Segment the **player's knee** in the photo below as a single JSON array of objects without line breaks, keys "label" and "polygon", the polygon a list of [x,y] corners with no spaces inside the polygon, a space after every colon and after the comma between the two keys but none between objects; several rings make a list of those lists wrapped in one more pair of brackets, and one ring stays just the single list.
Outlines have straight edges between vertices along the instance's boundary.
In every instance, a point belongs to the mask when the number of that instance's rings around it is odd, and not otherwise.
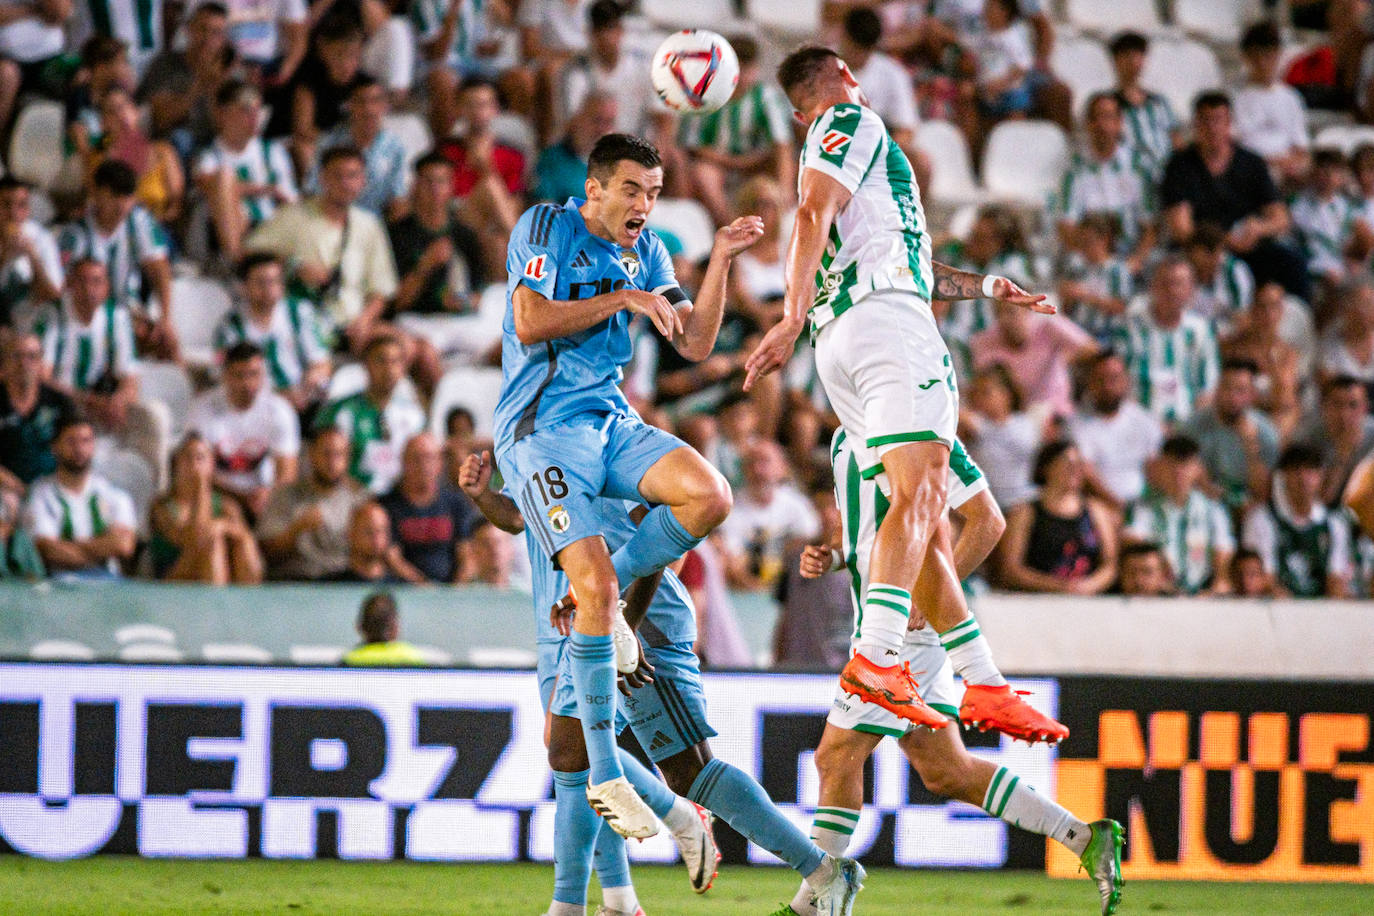
[{"label": "player's knee", "polygon": [[712,468],[705,473],[698,475],[691,485],[689,496],[689,502],[699,523],[709,531],[724,522],[733,507],[733,495],[729,484],[721,474]]}]

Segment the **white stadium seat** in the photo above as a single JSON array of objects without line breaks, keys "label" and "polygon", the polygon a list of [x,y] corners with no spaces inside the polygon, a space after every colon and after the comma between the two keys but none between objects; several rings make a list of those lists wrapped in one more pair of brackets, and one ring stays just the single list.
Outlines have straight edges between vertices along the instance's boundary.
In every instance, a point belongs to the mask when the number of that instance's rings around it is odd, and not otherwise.
[{"label": "white stadium seat", "polygon": [[1093,93],[1114,88],[1115,76],[1109,54],[1100,40],[1087,37],[1064,36],[1056,39],[1051,56],[1050,65],[1052,72],[1071,88],[1074,95],[1075,110],[1081,113],[1087,100]]},{"label": "white stadium seat", "polygon": [[672,29],[709,28],[718,32],[728,33],[736,17],[732,0],[694,0],[688,3],[681,0],[640,0],[639,12],[657,25]]},{"label": "white stadium seat", "polygon": [[415,645],[413,648],[425,664],[438,667],[451,666],[454,661],[452,654],[437,647],[425,645]]},{"label": "white stadium seat", "polygon": [[1155,0],[1066,0],[1065,11],[1067,21],[1081,29],[1109,35],[1127,28],[1143,32],[1157,32],[1162,26]]},{"label": "white stadium seat", "polygon": [[120,660],[127,661],[179,663],[184,660],[185,654],[173,646],[157,643],[136,643],[121,647],[117,653]]},{"label": "white stadium seat", "polygon": [[1317,148],[1337,148],[1349,157],[1360,145],[1374,144],[1374,126],[1366,125],[1335,124],[1321,129],[1315,136],[1313,145]]},{"label": "white stadium seat", "polygon": [[71,640],[61,639],[46,639],[38,642],[31,646],[28,654],[30,659],[37,660],[62,661],[81,661],[92,660],[96,657],[94,650],[85,644]]},{"label": "white stadium seat", "polygon": [[1191,120],[1193,99],[1201,92],[1221,88],[1224,83],[1222,71],[1215,53],[1207,45],[1189,39],[1171,40],[1152,41],[1141,80],[1143,85],[1164,95],[1173,107],[1180,120],[1186,123]]},{"label": "white stadium seat", "polygon": [[337,665],[347,650],[343,647],[323,645],[292,645],[289,651],[290,660],[295,664],[316,665]]},{"label": "white stadium seat", "polygon": [[477,436],[485,437],[492,435],[492,419],[499,396],[502,374],[500,369],[485,367],[460,367],[447,371],[440,380],[431,403],[430,429],[441,441],[446,437],[445,424],[448,413],[456,407],[465,407],[473,414]]},{"label": "white stadium seat", "polygon": [[167,408],[170,419],[170,432],[174,441],[178,440],[184,431],[193,398],[193,389],[191,381],[183,368],[173,363],[145,361],[138,362],[136,373],[139,379],[139,397],[141,401],[160,403]]},{"label": "white stadium seat", "polygon": [[176,635],[171,629],[160,625],[145,623],[137,623],[124,626],[115,631],[114,636],[116,643],[122,646],[137,643],[156,643],[171,646],[176,643]]},{"label": "white stadium seat", "polygon": [[813,35],[820,31],[821,23],[821,3],[817,0],[747,0],[747,17],[761,28],[791,35]]},{"label": "white stadium seat", "polygon": [[172,320],[180,340],[184,358],[193,365],[214,366],[215,356],[213,339],[215,329],[222,317],[232,309],[232,300],[228,290],[219,281],[198,277],[174,277],[172,284],[173,309]]},{"label": "white stadium seat", "polygon": [[1218,44],[1234,45],[1239,39],[1246,25],[1261,18],[1262,12],[1258,3],[1251,0],[1172,0],[1172,21],[1175,26],[1203,40]]},{"label": "white stadium seat", "polygon": [[45,190],[51,187],[63,167],[65,117],[63,105],[59,102],[45,100],[30,103],[20,112],[14,124],[7,161],[13,176]]},{"label": "white stadium seat", "polygon": [[540,150],[536,132],[528,120],[520,115],[507,112],[497,116],[492,125],[492,131],[495,138],[502,143],[515,148],[524,154],[528,168],[532,168]]},{"label": "white stadium seat", "polygon": [[1069,161],[1069,148],[1067,139],[1059,126],[1047,121],[1006,121],[996,126],[991,133],[984,151],[982,171],[986,188],[993,197],[1036,208],[1043,208],[1061,181]]},{"label": "white stadium seat", "polygon": [[[156,493],[156,480],[154,472],[142,454],[123,448],[115,448],[97,458],[95,470],[114,485],[128,493],[134,505],[137,523],[137,532],[142,536],[149,531],[149,512]],[[131,639],[120,642],[135,641]]]},{"label": "white stadium seat", "polygon": [[481,668],[514,668],[519,669],[536,667],[537,657],[533,651],[514,647],[473,647],[468,652],[467,661],[470,666]]},{"label": "white stadium seat", "polygon": [[916,136],[916,145],[927,154],[932,167],[931,187],[922,194],[933,202],[955,205],[979,201],[987,196],[978,185],[973,171],[970,152],[964,135],[954,124],[945,121],[934,120],[921,123]]},{"label": "white stadium seat", "polygon": [[266,664],[273,661],[273,655],[267,650],[255,645],[243,643],[207,643],[202,646],[201,654],[205,661],[223,663]]},{"label": "white stadium seat", "polygon": [[684,198],[658,199],[648,221],[649,227],[655,230],[669,233],[682,244],[682,256],[691,261],[698,261],[708,256],[714,241],[714,224],[704,207],[697,200]]},{"label": "white stadium seat", "polygon": [[[359,393],[365,389],[367,382],[366,370],[361,363],[347,363],[334,370],[326,394],[326,401],[333,401]],[[421,404],[418,392],[408,375],[401,380],[396,389],[396,396],[408,400],[417,405]]]}]

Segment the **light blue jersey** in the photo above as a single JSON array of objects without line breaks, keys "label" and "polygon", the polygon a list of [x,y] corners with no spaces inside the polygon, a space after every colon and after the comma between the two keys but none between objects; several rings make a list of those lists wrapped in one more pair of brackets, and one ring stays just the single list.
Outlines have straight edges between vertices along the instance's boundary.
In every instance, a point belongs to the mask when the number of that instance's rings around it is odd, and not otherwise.
[{"label": "light blue jersey", "polygon": [[619,386],[622,367],[631,359],[630,314],[624,311],[572,336],[532,345],[522,344],[515,332],[512,295],[520,283],[553,301],[582,300],[628,287],[661,293],[675,306],[687,300],[676,280],[669,253],[658,235],[646,228],[631,250],[590,233],[578,208],[585,202],[572,197],[565,205],[543,204],[525,211],[512,233],[507,257],[508,287],[502,349],[503,383],[495,415],[495,444],[498,455],[534,431],[585,416],[631,412]]}]

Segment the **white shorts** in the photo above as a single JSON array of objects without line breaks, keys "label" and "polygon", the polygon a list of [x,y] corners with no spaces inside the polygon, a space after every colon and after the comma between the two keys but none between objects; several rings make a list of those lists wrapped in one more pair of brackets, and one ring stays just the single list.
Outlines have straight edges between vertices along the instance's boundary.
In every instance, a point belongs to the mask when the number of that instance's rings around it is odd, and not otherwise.
[{"label": "white shorts", "polygon": [[[901,661],[909,663],[912,674],[918,685],[918,693],[925,702],[939,713],[956,720],[961,699],[956,690],[953,671],[944,647],[925,633],[931,632],[927,623],[927,630],[911,633],[902,650]],[[913,725],[883,707],[863,701],[838,687],[826,723],[842,729],[895,737],[902,737]]]},{"label": "white shorts", "polygon": [[860,470],[867,479],[874,475],[885,452],[910,442],[939,441],[952,446],[957,426],[958,394],[951,358],[927,303],[914,293],[894,289],[873,293],[822,327],[815,342],[817,371],[832,406],[854,445]]}]

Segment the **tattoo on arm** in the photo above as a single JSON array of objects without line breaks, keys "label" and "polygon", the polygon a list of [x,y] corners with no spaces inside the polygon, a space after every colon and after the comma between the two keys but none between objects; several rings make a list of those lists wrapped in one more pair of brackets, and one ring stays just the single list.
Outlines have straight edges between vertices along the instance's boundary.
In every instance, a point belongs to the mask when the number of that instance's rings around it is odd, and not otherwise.
[{"label": "tattoo on arm", "polygon": [[982,286],[983,275],[973,272],[958,270],[940,262],[932,261],[934,280],[933,299],[948,301],[983,298]]}]

